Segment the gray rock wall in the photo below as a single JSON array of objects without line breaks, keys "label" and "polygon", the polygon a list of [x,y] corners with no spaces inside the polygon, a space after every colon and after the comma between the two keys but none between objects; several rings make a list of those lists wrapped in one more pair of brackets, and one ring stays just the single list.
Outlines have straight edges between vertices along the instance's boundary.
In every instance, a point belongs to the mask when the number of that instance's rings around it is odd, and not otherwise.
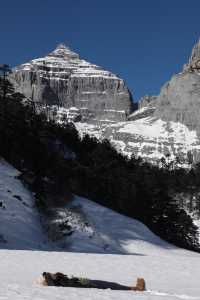
[{"label": "gray rock wall", "polygon": [[165,121],[171,121],[180,122],[185,125],[192,130],[197,130],[198,134],[200,134],[200,117],[199,119],[200,111],[200,69],[198,68],[198,64],[200,61],[200,41],[194,47],[190,58],[188,63],[184,67],[182,72],[178,74],[173,76],[170,81],[165,84],[161,90],[161,92],[156,102],[156,109],[154,115],[155,117],[160,118]]},{"label": "gray rock wall", "polygon": [[66,108],[75,107],[80,109],[82,115],[89,121],[99,121],[103,120],[118,121],[124,121],[133,109],[132,97],[128,89],[125,85],[124,81],[113,74],[83,60],[79,59],[79,56],[63,45],[59,45],[55,51],[43,58],[34,60],[18,67],[13,70],[12,79],[18,89],[26,96],[45,105],[59,105]]},{"label": "gray rock wall", "polygon": [[194,129],[200,131],[200,117],[199,119],[200,111],[200,75],[195,72],[185,72],[180,74],[173,76],[171,80],[163,87],[159,96],[157,100],[156,110],[154,116],[158,117],[165,121],[171,121],[180,122],[184,124],[192,130]]},{"label": "gray rock wall", "polygon": [[157,97],[158,96],[153,96],[147,95],[143,97],[139,100],[138,107],[140,109],[144,107],[154,107],[156,105]]}]

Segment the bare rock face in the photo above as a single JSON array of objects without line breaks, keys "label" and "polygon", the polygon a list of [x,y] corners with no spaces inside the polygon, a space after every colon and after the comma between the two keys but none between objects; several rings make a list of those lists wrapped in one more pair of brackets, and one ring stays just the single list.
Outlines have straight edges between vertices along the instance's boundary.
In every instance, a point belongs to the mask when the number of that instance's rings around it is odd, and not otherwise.
[{"label": "bare rock face", "polygon": [[140,99],[138,105],[139,103],[138,108],[140,109],[144,107],[150,107],[152,108],[156,106],[157,96],[145,95],[147,96],[145,96]]},{"label": "bare rock face", "polygon": [[58,106],[67,109],[74,108],[80,111],[79,117],[86,121],[101,122],[110,122],[126,120],[127,116],[132,112],[133,106],[131,95],[123,80],[111,73],[102,69],[99,67],[79,58],[79,55],[69,49],[65,45],[61,44],[52,52],[43,58],[35,59],[25,64],[16,67],[13,71],[12,79],[17,89],[27,97],[44,106]]},{"label": "bare rock face", "polygon": [[154,116],[160,118],[165,121],[169,121],[180,122],[185,125],[192,130],[197,130],[198,135],[200,132],[200,120],[199,116],[200,110],[200,69],[198,68],[198,64],[200,60],[200,41],[195,46],[192,52],[191,58],[189,60],[188,64],[184,66],[183,72],[173,76],[169,82],[164,85],[159,96],[158,97]]},{"label": "bare rock face", "polygon": [[156,107],[155,116],[161,118],[162,120],[169,121],[180,122],[188,126],[191,130],[196,129],[199,133],[200,125],[200,121],[199,117],[200,109],[200,75],[195,71],[190,72],[186,72],[173,76],[171,80],[163,87],[160,94],[158,98],[158,103]]}]

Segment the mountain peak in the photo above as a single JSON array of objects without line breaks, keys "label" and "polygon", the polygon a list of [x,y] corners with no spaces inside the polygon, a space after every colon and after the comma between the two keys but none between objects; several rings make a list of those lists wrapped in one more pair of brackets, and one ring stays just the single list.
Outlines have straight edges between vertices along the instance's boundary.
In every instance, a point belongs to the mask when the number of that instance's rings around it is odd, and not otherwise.
[{"label": "mountain peak", "polygon": [[63,43],[59,43],[61,44],[58,44],[54,51],[49,54],[48,56],[52,56],[59,57],[65,59],[78,59],[79,57],[79,55],[78,54],[74,52],[68,47]]},{"label": "mountain peak", "polygon": [[196,70],[199,71],[200,67],[200,37],[198,41],[196,44],[195,44],[192,50],[191,57],[190,55],[189,62],[184,66],[184,70],[186,71],[190,70],[189,71],[193,70],[192,71]]},{"label": "mountain peak", "polygon": [[198,41],[194,46],[192,52],[191,59],[200,59],[200,38]]},{"label": "mountain peak", "polygon": [[69,49],[69,47],[68,47],[63,43],[61,43],[57,45],[56,49]]}]

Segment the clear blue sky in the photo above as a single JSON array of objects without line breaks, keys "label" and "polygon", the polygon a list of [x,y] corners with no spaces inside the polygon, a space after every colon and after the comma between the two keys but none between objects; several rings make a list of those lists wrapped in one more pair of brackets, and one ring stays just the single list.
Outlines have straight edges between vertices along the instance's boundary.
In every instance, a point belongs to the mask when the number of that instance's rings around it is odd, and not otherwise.
[{"label": "clear blue sky", "polygon": [[125,80],[135,99],[146,94],[157,94],[162,86],[174,73],[178,72],[187,60],[193,45],[200,36],[200,0],[194,0],[76,0],[1,0],[0,7],[0,63],[7,63],[13,66],[44,55],[51,51],[58,43],[63,42],[67,44],[84,58],[105,68],[119,75]]}]

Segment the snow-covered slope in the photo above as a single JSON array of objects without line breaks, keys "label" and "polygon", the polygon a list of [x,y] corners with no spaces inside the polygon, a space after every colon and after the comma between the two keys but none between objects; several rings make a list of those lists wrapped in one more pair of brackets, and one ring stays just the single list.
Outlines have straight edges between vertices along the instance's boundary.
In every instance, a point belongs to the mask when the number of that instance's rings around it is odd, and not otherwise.
[{"label": "snow-covered slope", "polygon": [[10,165],[1,159],[0,162],[0,248],[11,249],[50,249],[48,244],[47,239],[40,225],[39,215],[34,205],[34,199],[32,193],[25,188],[22,183],[17,177],[20,173]]},{"label": "snow-covered slope", "polygon": [[176,252],[177,248],[165,242],[155,235],[144,225],[139,221],[126,217],[111,210],[86,199],[85,198],[75,197],[75,200],[71,204],[57,210],[57,217],[54,221],[54,226],[56,222],[61,224],[67,220],[70,227],[73,233],[66,238],[66,247],[68,251],[98,253],[146,255],[146,247],[153,252],[158,250],[158,248],[164,250],[169,249]]},{"label": "snow-covered slope", "polygon": [[168,122],[151,116],[145,117],[140,117],[140,110],[142,115],[146,108],[142,108],[131,115],[136,118],[132,121],[120,122],[114,124],[101,126],[90,125],[86,123],[74,123],[81,136],[88,134],[92,136],[95,136],[100,139],[109,139],[116,149],[126,155],[130,156],[134,154],[137,157],[141,157],[148,161],[155,163],[158,163],[163,156],[170,154],[169,160],[175,160],[177,156],[182,162],[187,162],[188,155],[192,156],[194,161],[198,161],[200,153],[200,141],[196,130],[191,130],[185,125],[179,122],[174,122],[172,121]]},{"label": "snow-covered slope", "polygon": [[128,218],[88,200],[76,196],[72,202],[62,207],[54,208],[54,217],[51,226],[55,227],[60,224],[66,224],[70,227],[71,235],[64,235],[60,241],[52,242],[48,241],[47,235],[41,225],[40,218],[34,203],[34,196],[22,183],[17,177],[20,173],[2,159],[0,162],[0,248],[11,249],[55,250],[61,249],[65,251],[104,253],[113,253],[134,254],[143,250],[145,244],[151,245],[152,250],[158,246],[165,248],[177,249],[161,240],[151,232],[141,223],[135,220]]},{"label": "snow-covered slope", "polygon": [[106,129],[104,133],[105,138],[109,136],[112,142],[118,144],[120,141],[122,146],[121,149],[123,153],[131,155],[133,152],[136,156],[140,156],[148,160],[153,161],[157,161],[167,154],[171,155],[170,159],[175,160],[176,157],[187,159],[188,152],[193,153],[194,159],[198,159],[197,158],[200,148],[200,142],[196,130],[191,130],[186,126],[179,122],[167,122],[157,118],[151,117],[146,117],[133,121],[120,123],[115,125],[113,125]]},{"label": "snow-covered slope", "polygon": [[[200,299],[199,277],[200,273],[200,255],[196,253],[177,248],[163,241],[149,231],[147,227],[137,221],[121,215],[83,198],[75,197],[74,201],[62,208],[57,209],[54,224],[67,220],[73,232],[62,244],[68,247],[58,252],[53,252],[57,243],[50,243],[46,238],[41,227],[38,214],[34,207],[34,197],[22,184],[16,177],[19,173],[11,166],[1,159],[0,164],[0,199],[1,203],[0,214],[0,232],[1,236],[0,247],[0,259],[1,263],[0,274],[0,299],[9,300],[13,299],[20,300],[59,300],[64,299],[77,300],[88,299],[92,300],[113,299],[126,300],[133,299],[137,300],[142,299],[146,300],[161,299]],[[144,277],[147,284],[147,291],[143,293],[105,290],[45,287],[37,285],[36,280],[43,271],[60,272],[70,275],[117,282],[122,284],[133,285],[138,277]],[[41,251],[31,251],[36,249]],[[51,250],[50,252],[42,250]]]},{"label": "snow-covered slope", "polygon": [[[75,196],[73,201],[62,207],[54,208],[54,216],[48,225],[55,229],[57,226],[64,233],[59,241],[56,238],[55,242],[50,242],[47,238],[47,232],[42,228],[39,215],[34,203],[34,196],[22,183],[17,177],[19,173],[17,170],[3,160],[0,163],[0,248],[8,249],[39,250],[54,250],[101,253],[135,254],[144,252],[147,243],[153,252],[158,246],[165,249],[169,248],[176,251],[176,248],[168,244],[157,237],[145,226],[141,223],[137,221],[121,215],[111,210],[101,206],[87,199]],[[64,224],[70,229],[71,235],[65,235],[66,228]]]}]

